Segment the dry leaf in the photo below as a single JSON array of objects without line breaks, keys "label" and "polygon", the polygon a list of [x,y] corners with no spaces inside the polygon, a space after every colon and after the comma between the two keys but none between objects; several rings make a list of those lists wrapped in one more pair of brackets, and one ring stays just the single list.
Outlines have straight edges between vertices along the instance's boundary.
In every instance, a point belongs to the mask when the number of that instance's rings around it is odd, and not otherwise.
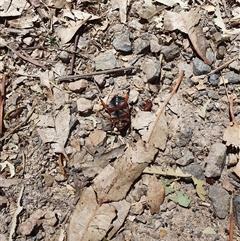
[{"label": "dry leaf", "polygon": [[240,147],[240,127],[237,123],[233,125],[229,125],[224,132],[223,139],[226,143],[226,146],[230,146],[231,145],[236,147]]},{"label": "dry leaf", "polygon": [[24,8],[27,2],[26,0],[0,0],[0,7],[1,5],[0,12],[0,17],[14,17],[19,16],[21,15]]},{"label": "dry leaf", "polygon": [[111,227],[112,220],[116,217],[116,211],[115,207],[109,204],[105,204],[99,205],[96,199],[96,195],[92,187],[89,187],[83,191],[79,201],[78,202],[71,218],[68,230],[68,241],[91,241],[89,240],[95,241],[102,240],[105,236],[107,232]]},{"label": "dry leaf", "polygon": [[206,191],[203,186],[204,185],[206,185],[206,182],[203,180],[197,179],[196,177],[192,176],[192,179],[195,185],[196,185],[196,189],[198,196],[202,199],[200,200],[205,201],[206,197]]},{"label": "dry leaf", "polygon": [[165,30],[172,31],[178,29],[188,35],[195,50],[202,59],[206,64],[211,65],[211,62],[207,59],[206,54],[206,39],[204,35],[203,31],[200,25],[199,24],[200,16],[197,9],[192,9],[188,12],[183,12],[183,11],[179,13],[167,11],[165,11],[164,22],[164,24]]},{"label": "dry leaf", "polygon": [[161,181],[157,179],[155,175],[153,175],[150,179],[149,181],[147,193],[147,197],[146,201],[148,205],[150,208],[151,214],[153,214],[158,213],[160,209],[160,205],[163,203],[165,196],[165,189],[164,185]]},{"label": "dry leaf", "polygon": [[122,225],[130,209],[131,204],[126,201],[126,200],[122,200],[117,202],[112,202],[111,205],[112,205],[116,208],[117,212],[117,218],[113,221],[112,225],[113,227],[108,234],[107,238],[110,240],[119,229]]},{"label": "dry leaf", "polygon": [[157,149],[152,145],[147,145],[141,140],[136,143],[136,145],[128,148],[125,152],[125,155],[121,157],[116,161],[112,164],[110,164],[104,168],[102,172],[94,179],[94,189],[97,195],[99,203],[103,203],[109,201],[117,201],[125,198],[126,194],[134,181],[140,176],[142,172],[146,167],[154,158],[155,154],[157,153]]},{"label": "dry leaf", "polygon": [[61,43],[64,44],[70,41],[73,37],[83,24],[84,24],[90,19],[91,15],[88,16],[88,17],[81,21],[78,21],[75,26],[70,27],[66,28],[65,27],[58,30],[57,35],[60,39],[61,37]]},{"label": "dry leaf", "polygon": [[8,161],[3,161],[5,162],[0,163],[0,171],[3,171],[7,166],[9,168],[10,174],[10,178],[14,176],[15,174],[15,168],[13,164]]}]

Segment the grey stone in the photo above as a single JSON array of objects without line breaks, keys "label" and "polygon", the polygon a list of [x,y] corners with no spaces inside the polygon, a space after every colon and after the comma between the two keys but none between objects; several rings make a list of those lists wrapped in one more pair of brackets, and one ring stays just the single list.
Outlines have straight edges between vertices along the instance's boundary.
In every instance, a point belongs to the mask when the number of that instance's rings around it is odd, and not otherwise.
[{"label": "grey stone", "polygon": [[230,71],[225,74],[224,75],[225,78],[228,79],[229,84],[230,83],[237,84],[235,83],[240,83],[240,75],[234,72],[234,71]]},{"label": "grey stone", "polygon": [[107,51],[103,53],[101,53],[96,57],[94,61],[95,61],[95,66],[96,70],[103,70],[112,69],[116,68],[120,66],[117,60],[113,51]]},{"label": "grey stone", "polygon": [[70,61],[70,57],[68,52],[66,51],[61,51],[59,54],[59,58],[60,58],[62,62],[67,63],[71,62]]},{"label": "grey stone", "polygon": [[94,77],[94,81],[101,87],[103,87],[105,85],[106,81],[106,75],[102,74],[103,75],[95,75]]},{"label": "grey stone", "polygon": [[124,52],[130,52],[132,51],[132,47],[130,39],[130,33],[128,32],[125,32],[115,35],[113,42],[113,46],[116,50]]},{"label": "grey stone", "polygon": [[177,160],[178,159],[182,158],[182,156],[181,149],[177,147],[176,147],[172,149],[172,155],[173,159]]},{"label": "grey stone", "polygon": [[219,82],[219,75],[218,74],[214,74],[209,77],[209,81],[212,86],[218,86]]},{"label": "grey stone", "polygon": [[237,195],[233,198],[233,211],[235,219],[235,223],[240,229],[240,196],[239,194]]},{"label": "grey stone", "polygon": [[190,141],[192,137],[193,131],[193,129],[189,126],[184,126],[180,131],[180,133],[179,133],[177,138],[176,143],[178,146],[183,147],[187,145]]},{"label": "grey stone", "polygon": [[211,71],[211,67],[203,62],[202,60],[196,57],[193,61],[193,71],[194,75],[199,76],[197,75],[202,75],[207,74]]},{"label": "grey stone", "polygon": [[92,109],[92,101],[85,98],[79,98],[77,101],[77,108],[80,113],[84,114],[88,114]]},{"label": "grey stone", "polygon": [[228,192],[220,186],[213,185],[209,187],[209,190],[208,195],[210,199],[212,202],[213,207],[218,218],[223,219],[228,215],[229,206],[230,202],[230,196]]},{"label": "grey stone", "polygon": [[140,54],[148,51],[150,46],[150,44],[148,40],[144,40],[140,38],[138,38],[134,41],[133,46],[133,50],[135,54]]},{"label": "grey stone", "polygon": [[226,152],[227,148],[224,144],[220,143],[215,143],[211,146],[209,154],[206,159],[206,165],[205,172],[205,176],[211,178],[209,177],[215,178],[213,177],[218,177],[220,176],[224,166],[226,159]]},{"label": "grey stone", "polygon": [[219,97],[216,91],[212,90],[208,90],[207,95],[208,93],[208,97],[214,100],[218,100],[219,98]]},{"label": "grey stone", "polygon": [[201,180],[204,180],[205,176],[204,175],[203,168],[201,167],[202,166],[196,163],[192,163],[186,166],[181,168],[182,170],[183,171],[192,175],[197,178]]},{"label": "grey stone", "polygon": [[180,49],[177,45],[173,44],[169,45],[171,46],[163,46],[161,50],[161,51],[163,54],[166,61],[168,62],[172,61],[180,55]]},{"label": "grey stone", "polygon": [[187,150],[183,157],[177,160],[176,163],[181,166],[184,166],[190,164],[192,161],[193,163],[194,158],[193,153],[191,151]]},{"label": "grey stone", "polygon": [[229,68],[234,71],[239,72],[240,70],[240,62],[236,60],[234,61],[233,62],[229,64]]},{"label": "grey stone", "polygon": [[216,55],[216,59],[223,59],[225,55],[226,51],[226,50],[225,46],[220,45],[217,50]]},{"label": "grey stone", "polygon": [[153,84],[156,83],[155,79],[159,78],[160,73],[161,69],[161,65],[159,61],[154,57],[150,57],[152,58],[145,59],[147,60],[143,62],[142,67],[143,71],[146,75],[147,80],[148,82]]}]

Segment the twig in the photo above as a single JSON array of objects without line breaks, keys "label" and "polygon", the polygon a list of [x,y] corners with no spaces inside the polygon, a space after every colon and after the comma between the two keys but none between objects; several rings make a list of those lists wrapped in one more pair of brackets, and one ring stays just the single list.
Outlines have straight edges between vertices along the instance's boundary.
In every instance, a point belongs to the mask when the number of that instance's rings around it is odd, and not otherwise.
[{"label": "twig", "polygon": [[58,78],[57,81],[60,82],[68,81],[73,79],[84,78],[90,78],[94,76],[94,75],[109,74],[125,71],[137,68],[132,66],[130,67],[118,68],[114,69],[99,71],[94,72],[90,73],[74,75],[65,76],[61,77]]},{"label": "twig", "polygon": [[34,107],[28,114],[25,120],[18,125],[13,129],[1,138],[0,137],[0,141],[2,141],[8,137],[12,134],[18,129],[24,125],[26,122],[27,124],[27,122],[32,115],[35,109]]},{"label": "twig", "polygon": [[230,212],[229,231],[229,241],[233,241],[234,226],[234,216],[232,199],[231,198]]},{"label": "twig", "polygon": [[70,75],[73,75],[74,71],[74,67],[76,56],[75,51],[76,53],[77,47],[77,46],[79,39],[80,35],[77,33],[75,37],[74,45],[74,49],[72,55],[71,64],[70,71]]},{"label": "twig", "polygon": [[31,63],[44,69],[45,70],[47,70],[47,67],[43,65],[34,59],[29,55],[25,52],[23,51],[22,50],[23,54],[18,51],[14,50],[13,48],[8,45],[5,46],[19,57]]},{"label": "twig", "polygon": [[229,110],[231,119],[233,123],[233,124],[237,126],[238,124],[234,115],[233,106],[233,98],[231,95],[229,102]]},{"label": "twig", "polygon": [[239,56],[237,56],[232,59],[228,61],[222,65],[218,67],[206,75],[209,76],[221,70],[226,67],[231,63],[239,58]]},{"label": "twig", "polygon": [[17,208],[13,215],[13,216],[11,224],[10,232],[9,237],[9,241],[12,241],[13,240],[12,237],[15,232],[16,227],[17,223],[17,217],[22,210],[24,208],[21,205],[21,200],[23,193],[24,187],[23,185],[20,191],[17,203]]},{"label": "twig", "polygon": [[5,96],[5,92],[6,78],[6,74],[3,74],[2,77],[2,86],[0,92],[0,136],[2,136],[3,132],[3,112],[4,106]]},{"label": "twig", "polygon": [[153,125],[150,131],[150,133],[147,140],[147,143],[149,143],[152,137],[154,130],[161,115],[166,106],[174,94],[177,90],[182,80],[184,75],[184,72],[183,69],[180,73],[175,86],[174,88],[167,99],[165,101],[161,108],[159,110]]}]

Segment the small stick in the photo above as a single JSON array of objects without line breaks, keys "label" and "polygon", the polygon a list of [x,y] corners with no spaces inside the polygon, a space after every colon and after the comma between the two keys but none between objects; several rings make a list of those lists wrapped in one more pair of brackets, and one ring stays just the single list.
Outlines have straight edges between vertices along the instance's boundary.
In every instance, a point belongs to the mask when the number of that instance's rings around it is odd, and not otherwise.
[{"label": "small stick", "polygon": [[13,129],[1,138],[0,137],[0,141],[2,141],[8,137],[12,134],[18,129],[24,125],[26,122],[27,124],[27,122],[32,115],[35,109],[34,107],[28,114],[25,120],[18,125]]},{"label": "small stick", "polygon": [[80,35],[78,34],[76,34],[74,44],[74,50],[73,50],[71,62],[70,75],[73,75],[74,71],[74,65],[75,63],[76,55],[75,53],[77,49],[77,45],[79,40]]},{"label": "small stick", "polygon": [[233,124],[237,126],[238,124],[234,115],[233,106],[233,98],[231,95],[229,102],[229,110],[231,119],[233,123]]},{"label": "small stick", "polygon": [[118,68],[114,69],[99,71],[94,72],[90,73],[74,75],[65,76],[61,77],[58,78],[57,81],[60,82],[68,81],[73,79],[84,78],[90,78],[94,76],[94,75],[109,74],[115,73],[128,70],[134,69],[137,68],[132,66],[130,67]]},{"label": "small stick", "polygon": [[45,70],[47,70],[47,67],[43,65],[34,59],[29,55],[26,52],[22,51],[24,54],[20,53],[20,52],[15,50],[11,47],[8,45],[5,46],[19,57],[31,63],[44,69]]},{"label": "small stick", "polygon": [[206,75],[209,76],[221,70],[226,67],[231,63],[239,58],[239,56],[237,56],[232,59],[228,61],[222,65],[218,67]]},{"label": "small stick", "polygon": [[180,73],[175,86],[169,96],[165,101],[161,108],[159,110],[153,125],[150,131],[149,138],[148,136],[147,143],[149,143],[152,137],[154,130],[161,115],[166,106],[174,94],[177,90],[182,80],[184,75],[184,71],[182,70]]},{"label": "small stick", "polygon": [[6,78],[6,74],[3,74],[2,77],[2,87],[0,91],[0,136],[2,136],[3,132],[3,112],[4,106],[5,96],[5,92]]}]

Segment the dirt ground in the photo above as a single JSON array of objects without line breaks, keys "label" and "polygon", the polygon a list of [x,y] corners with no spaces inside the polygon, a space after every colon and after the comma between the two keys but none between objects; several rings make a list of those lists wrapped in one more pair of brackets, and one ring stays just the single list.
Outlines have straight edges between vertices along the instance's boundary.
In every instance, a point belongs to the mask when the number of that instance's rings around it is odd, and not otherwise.
[{"label": "dirt ground", "polygon": [[21,241],[54,240],[84,241],[107,240],[118,241],[195,240],[207,241],[240,240],[240,195],[238,191],[240,184],[239,150],[240,146],[240,61],[239,57],[240,35],[240,1],[165,1],[161,0],[105,1],[63,1],[13,0],[0,3],[0,122],[1,146],[0,161],[0,241],[11,240]]}]

